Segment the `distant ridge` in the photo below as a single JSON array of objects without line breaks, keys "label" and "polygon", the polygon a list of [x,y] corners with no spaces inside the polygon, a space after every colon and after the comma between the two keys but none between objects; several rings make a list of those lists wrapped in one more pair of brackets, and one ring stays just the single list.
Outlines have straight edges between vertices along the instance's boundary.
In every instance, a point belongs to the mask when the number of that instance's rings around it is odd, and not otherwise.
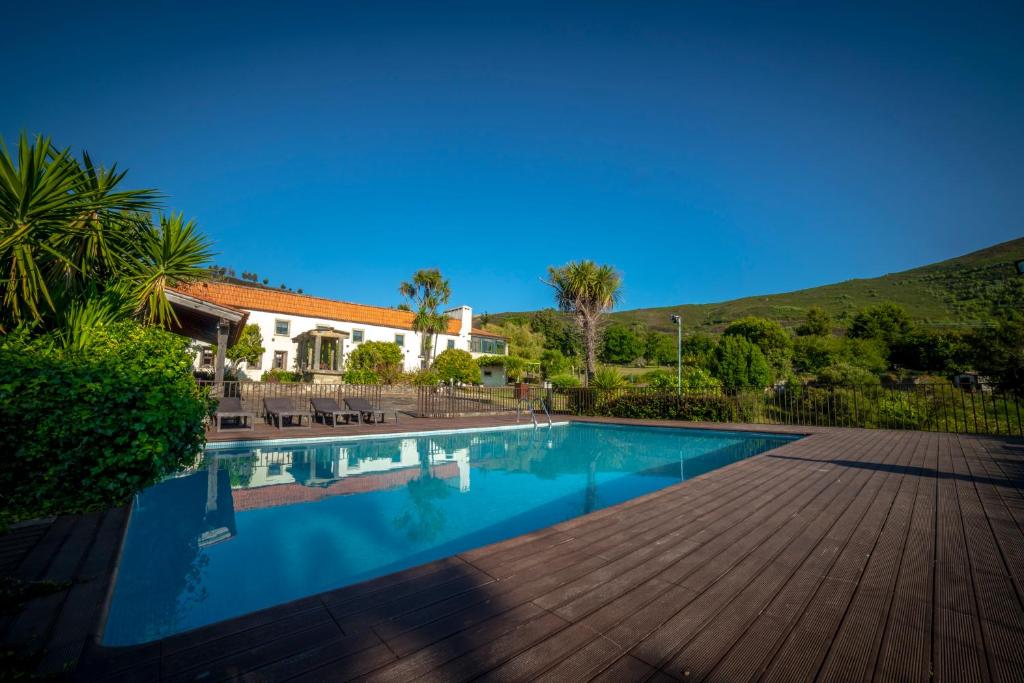
[{"label": "distant ridge", "polygon": [[[997,311],[1014,306],[1024,311],[1024,277],[1016,275],[1014,261],[1024,258],[1024,236],[954,258],[909,270],[866,279],[852,279],[838,283],[785,293],[748,297],[712,304],[692,304],[628,310],[611,314],[612,321],[622,323],[643,323],[652,329],[673,331],[670,314],[681,314],[684,326],[690,330],[720,331],[731,321],[750,315],[774,319],[786,326],[793,326],[802,322],[807,310],[814,306],[821,307],[841,322],[860,308],[888,300],[903,306],[917,323],[939,327],[958,326],[973,327],[991,324],[998,316]],[[498,322],[509,317],[528,316],[531,312],[489,314],[490,322]]]}]

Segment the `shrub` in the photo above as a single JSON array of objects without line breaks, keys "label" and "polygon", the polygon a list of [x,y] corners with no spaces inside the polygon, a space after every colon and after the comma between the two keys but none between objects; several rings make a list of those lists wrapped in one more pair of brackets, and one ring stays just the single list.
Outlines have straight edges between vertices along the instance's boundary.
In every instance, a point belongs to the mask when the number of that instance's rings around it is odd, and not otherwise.
[{"label": "shrub", "polygon": [[301,382],[303,378],[302,373],[288,371],[283,369],[276,368],[264,372],[261,376],[261,381],[271,383],[292,383]]},{"label": "shrub", "polygon": [[447,349],[436,357],[431,368],[437,375],[441,381],[477,384],[481,381],[480,368],[469,352],[458,349]]},{"label": "shrub", "polygon": [[407,374],[408,383],[414,386],[437,386],[440,382],[440,378],[437,372],[427,369]]},{"label": "shrub", "polygon": [[578,388],[581,386],[581,382],[574,375],[568,374],[560,374],[549,377],[548,380],[555,389],[567,389]]},{"label": "shrub", "polygon": [[881,379],[875,374],[862,368],[846,363],[841,362],[822,369],[818,374],[817,381],[826,384],[847,386],[879,385]]},{"label": "shrub", "polygon": [[[401,376],[404,359],[402,348],[392,342],[382,342],[368,341],[363,342],[348,355],[346,363],[346,382],[351,383],[379,383],[394,384]],[[362,377],[367,378],[371,376],[364,373],[369,371],[376,379],[372,381],[353,382],[347,379],[348,373],[352,371],[365,371],[359,375],[353,375],[354,378]]]},{"label": "shrub", "polygon": [[205,443],[203,421],[212,409],[212,402],[193,380],[189,340],[161,330],[124,321],[96,331],[96,340],[87,353],[59,348],[49,336],[33,339],[18,331],[0,339],[0,366],[4,377],[0,385],[0,447],[6,458],[0,473],[0,497],[4,502],[0,522],[41,515],[80,512],[122,503],[134,493],[170,473],[193,464]]},{"label": "shrub", "polygon": [[680,395],[670,392],[634,393],[630,392],[607,400],[600,405],[598,414],[623,418],[668,419],[695,421],[724,422],[732,419],[732,404],[727,397],[719,395]]},{"label": "shrub", "polygon": [[[684,390],[704,390],[721,388],[721,383],[702,368],[685,365],[682,369],[682,386]],[[661,389],[674,389],[678,387],[677,373],[662,369],[656,369],[644,374],[641,378],[649,387]]]},{"label": "shrub", "polygon": [[342,376],[343,381],[347,384],[364,385],[381,384],[381,377],[372,370],[366,369],[349,369],[344,372]]},{"label": "shrub", "polygon": [[619,388],[626,384],[625,376],[616,368],[608,366],[601,366],[597,370],[589,386],[595,389],[607,390]]},{"label": "shrub", "polygon": [[714,375],[726,386],[731,388],[742,387],[765,387],[771,382],[772,372],[766,359],[760,348],[742,336],[731,335],[722,337],[716,350],[713,362]]},{"label": "shrub", "polygon": [[572,363],[562,352],[556,349],[547,349],[542,354],[540,359],[542,375],[546,378],[550,378],[554,376],[570,374],[572,367]]}]

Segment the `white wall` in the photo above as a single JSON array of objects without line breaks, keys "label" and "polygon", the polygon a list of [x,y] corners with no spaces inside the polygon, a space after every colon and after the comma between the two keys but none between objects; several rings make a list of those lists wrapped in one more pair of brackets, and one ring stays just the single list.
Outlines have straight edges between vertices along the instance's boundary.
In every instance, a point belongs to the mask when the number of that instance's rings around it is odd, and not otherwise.
[{"label": "white wall", "polygon": [[[395,342],[395,334],[404,334],[404,370],[417,371],[421,366],[421,335],[411,330],[323,319],[253,310],[249,312],[248,324],[259,325],[265,351],[259,368],[250,368],[243,362],[239,375],[258,382],[262,373],[272,368],[275,351],[287,351],[287,370],[292,371],[296,369],[297,345],[291,339],[302,333],[314,329],[319,325],[347,332],[351,335],[344,341],[343,352],[344,359],[359,343],[353,341],[353,331],[363,330],[363,341]],[[447,349],[450,339],[456,348],[469,351],[472,311],[470,307],[462,306],[448,312],[451,317],[460,320],[461,327],[458,335],[438,334],[434,356]],[[289,321],[289,335],[275,335],[276,320]],[[197,353],[196,366],[200,365],[202,355]]]}]

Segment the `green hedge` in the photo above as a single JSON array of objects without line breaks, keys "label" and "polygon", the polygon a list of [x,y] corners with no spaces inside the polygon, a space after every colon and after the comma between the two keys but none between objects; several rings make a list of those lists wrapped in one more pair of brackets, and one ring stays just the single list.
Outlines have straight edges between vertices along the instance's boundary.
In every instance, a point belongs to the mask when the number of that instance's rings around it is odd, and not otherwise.
[{"label": "green hedge", "polygon": [[600,415],[623,418],[669,419],[692,421],[724,422],[732,420],[732,403],[727,397],[718,395],[679,395],[675,393],[660,393],[625,394],[608,399],[599,405],[598,411]]},{"label": "green hedge", "polygon": [[213,405],[192,379],[192,360],[187,339],[160,330],[122,322],[101,333],[96,344],[86,352],[73,352],[58,347],[47,337],[32,339],[18,332],[0,339],[0,448],[6,460],[0,470],[0,495],[3,501],[0,523],[36,516],[90,510],[124,502],[129,496],[165,475],[194,463],[205,443],[203,420]]}]

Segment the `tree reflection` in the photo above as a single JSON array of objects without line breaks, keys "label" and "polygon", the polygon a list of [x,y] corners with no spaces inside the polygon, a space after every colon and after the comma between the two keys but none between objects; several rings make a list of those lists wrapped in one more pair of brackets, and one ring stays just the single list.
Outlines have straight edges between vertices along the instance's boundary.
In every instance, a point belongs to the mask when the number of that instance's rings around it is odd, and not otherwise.
[{"label": "tree reflection", "polygon": [[420,453],[420,476],[406,483],[412,505],[412,509],[406,511],[394,519],[396,528],[403,530],[411,541],[418,542],[429,542],[434,540],[444,528],[446,523],[446,514],[443,507],[433,502],[446,498],[451,494],[451,490],[444,480],[433,475],[430,465],[430,459],[428,453]]}]

